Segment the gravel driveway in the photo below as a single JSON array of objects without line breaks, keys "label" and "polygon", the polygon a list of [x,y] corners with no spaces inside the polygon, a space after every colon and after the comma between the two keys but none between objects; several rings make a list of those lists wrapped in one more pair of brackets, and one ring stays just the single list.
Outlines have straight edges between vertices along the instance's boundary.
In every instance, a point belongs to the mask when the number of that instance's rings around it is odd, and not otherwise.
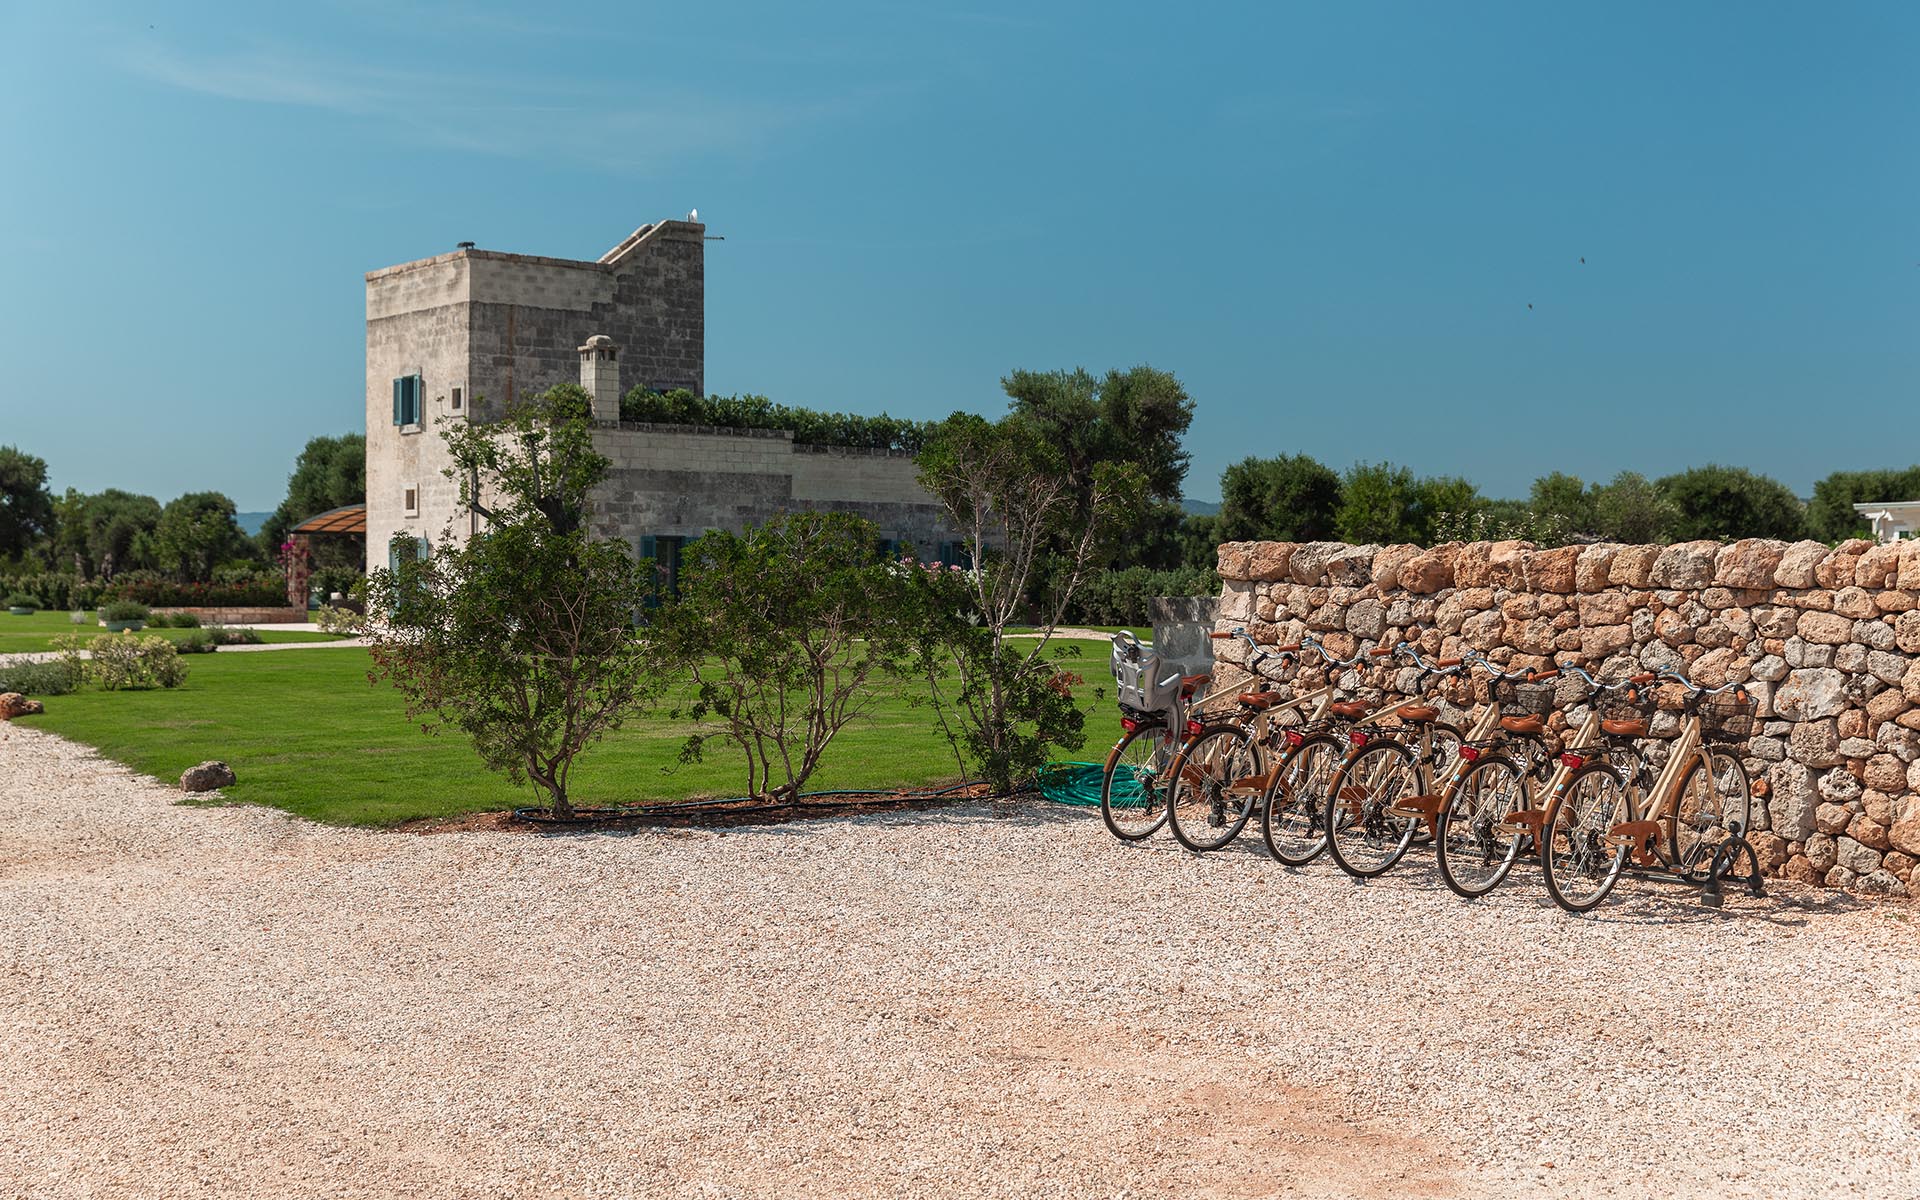
[{"label": "gravel driveway", "polygon": [[1463,906],[1414,864],[1362,888],[1322,865],[1291,874],[1239,846],[1202,860],[1161,841],[1124,848],[1086,811],[1033,806],[1004,819],[967,807],[776,827],[567,836],[371,834],[314,826],[259,809],[174,807],[172,793],[51,735],[0,724],[0,773],[11,801],[0,815],[0,1196],[1361,1196],[1912,1196],[1920,1193],[1920,909],[1788,888],[1711,913],[1675,890],[1638,887],[1591,919],[1566,918],[1532,885]]}]

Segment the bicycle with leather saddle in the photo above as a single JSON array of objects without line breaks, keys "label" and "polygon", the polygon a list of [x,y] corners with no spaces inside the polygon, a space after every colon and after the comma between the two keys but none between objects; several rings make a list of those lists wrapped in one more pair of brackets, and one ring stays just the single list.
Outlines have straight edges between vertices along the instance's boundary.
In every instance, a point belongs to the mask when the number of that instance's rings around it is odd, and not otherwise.
[{"label": "bicycle with leather saddle", "polygon": [[1334,711],[1343,709],[1331,676],[1321,686],[1305,689],[1295,686],[1288,696],[1272,689],[1275,682],[1262,671],[1267,663],[1295,664],[1302,649],[1315,651],[1328,671],[1357,664],[1360,655],[1338,660],[1310,633],[1294,644],[1264,649],[1243,630],[1210,635],[1216,638],[1240,637],[1254,650],[1247,668],[1255,674],[1256,686],[1237,695],[1233,709],[1205,721],[1189,718],[1188,735],[1170,772],[1169,826],[1179,843],[1193,852],[1207,852],[1225,847],[1244,829],[1255,803],[1273,777],[1290,770],[1298,755],[1295,734],[1324,725]]},{"label": "bicycle with leather saddle", "polygon": [[1462,658],[1428,661],[1408,642],[1371,652],[1376,657],[1406,657],[1419,673],[1408,696],[1375,709],[1346,733],[1348,749],[1328,780],[1321,813],[1329,853],[1342,870],[1359,880],[1378,876],[1401,860],[1414,841],[1420,825],[1419,817],[1398,810],[1402,802],[1431,792],[1430,781],[1451,776],[1463,740],[1458,729],[1440,719],[1441,709],[1428,698],[1431,689],[1462,671]]},{"label": "bicycle with leather saddle", "polygon": [[[1543,805],[1564,769],[1548,747],[1545,724],[1556,708],[1556,696],[1563,673],[1585,684],[1584,700],[1590,700],[1609,689],[1570,661],[1544,671],[1504,672],[1478,652],[1466,656],[1489,675],[1489,701],[1462,745],[1460,768],[1432,802],[1410,805],[1432,821],[1437,867],[1446,886],[1465,899],[1477,899],[1499,885],[1535,843],[1531,831],[1538,828],[1517,817]],[[1590,712],[1590,725],[1576,739],[1592,740],[1601,720]]]},{"label": "bicycle with leather saddle", "polygon": [[1103,768],[1100,810],[1108,830],[1123,841],[1136,841],[1149,836],[1167,821],[1169,770],[1187,736],[1187,711],[1196,706],[1193,696],[1213,679],[1210,672],[1183,676],[1168,708],[1148,710],[1120,704],[1122,735],[1110,751]]},{"label": "bicycle with leather saddle", "polygon": [[1569,774],[1542,816],[1541,853],[1545,882],[1554,901],[1569,912],[1586,912],[1605,900],[1626,870],[1699,886],[1703,903],[1717,907],[1722,903],[1721,882],[1745,882],[1754,896],[1764,895],[1757,857],[1747,839],[1751,817],[1751,783],[1735,749],[1750,735],[1757,705],[1738,682],[1707,689],[1670,670],[1656,676],[1680,687],[1680,727],[1651,786],[1641,787],[1651,765],[1650,721],[1639,722],[1638,761],[1628,770],[1593,746],[1571,745],[1561,756]]}]

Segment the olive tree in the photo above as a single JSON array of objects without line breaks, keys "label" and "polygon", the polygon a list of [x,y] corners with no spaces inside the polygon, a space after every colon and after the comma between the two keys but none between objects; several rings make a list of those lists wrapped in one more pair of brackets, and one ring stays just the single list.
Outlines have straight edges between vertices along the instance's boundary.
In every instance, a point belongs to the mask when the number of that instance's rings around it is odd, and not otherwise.
[{"label": "olive tree", "polygon": [[691,676],[695,691],[688,715],[717,724],[717,732],[695,732],[684,745],[683,760],[699,759],[708,741],[718,738],[741,748],[746,758],[748,796],[796,801],[832,740],[886,694],[881,684],[908,671],[922,637],[905,567],[882,556],[878,527],[846,512],[800,512],[778,516],[743,533],[712,532],[682,549],[679,599],[662,610],[650,637],[658,653]]},{"label": "olive tree", "polygon": [[[1081,583],[1114,555],[1117,534],[1134,526],[1148,494],[1146,481],[1134,463],[1093,463],[1085,480],[1074,478],[1056,441],[1017,416],[997,422],[958,412],[933,430],[918,459],[920,481],[939,501],[975,556],[971,571],[923,574],[937,584],[927,601],[942,632],[929,643],[941,668],[927,671],[938,702],[943,702],[942,679],[958,680],[953,698],[962,728],[956,738],[994,791],[1006,793],[1043,764],[1048,744],[1074,749],[1084,742],[1084,713],[1072,704],[1069,687],[1047,661],[1047,643]],[[1015,646],[1007,631],[1024,610],[1037,570],[1051,571],[1051,585],[1041,607],[1030,614],[1039,628],[1030,646]]]},{"label": "olive tree", "polygon": [[443,423],[441,434],[452,455],[463,502],[486,518],[486,527],[457,545],[449,526],[438,549],[419,554],[410,540],[400,542],[395,568],[375,570],[369,578],[369,637],[375,677],[391,680],[405,697],[408,714],[430,732],[452,727],[467,735],[487,767],[544,792],[554,816],[571,817],[570,772],[577,754],[618,725],[646,694],[655,677],[633,629],[651,591],[651,574],[624,541],[593,538],[586,525],[588,495],[611,465],[593,449],[589,396],[575,385],[560,385],[525,403],[511,405],[503,420],[488,424]]}]

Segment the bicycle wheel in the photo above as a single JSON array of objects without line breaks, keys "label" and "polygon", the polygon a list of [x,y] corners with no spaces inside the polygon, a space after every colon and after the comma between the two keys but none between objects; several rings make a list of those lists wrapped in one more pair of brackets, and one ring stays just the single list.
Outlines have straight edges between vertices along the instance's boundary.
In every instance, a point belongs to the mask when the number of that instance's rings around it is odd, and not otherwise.
[{"label": "bicycle wheel", "polygon": [[1391,806],[1418,793],[1418,773],[1413,751],[1395,740],[1377,740],[1363,749],[1334,777],[1325,808],[1325,827],[1329,832],[1328,849],[1338,866],[1357,879],[1373,878],[1388,870],[1404,856],[1420,823],[1417,818],[1399,816],[1389,811]]},{"label": "bicycle wheel", "polygon": [[1165,725],[1143,726],[1125,735],[1109,754],[1103,775],[1100,808],[1103,820],[1111,833],[1123,841],[1137,841],[1155,832],[1167,819],[1167,770],[1178,749],[1171,732]]},{"label": "bicycle wheel", "polygon": [[1319,856],[1327,847],[1323,819],[1328,784],[1344,754],[1345,745],[1332,735],[1322,734],[1303,741],[1276,773],[1264,796],[1262,831],[1266,846],[1274,858],[1287,866],[1305,866]]},{"label": "bicycle wheel", "polygon": [[1515,763],[1501,756],[1481,758],[1462,775],[1437,823],[1437,863],[1444,882],[1456,894],[1471,900],[1487,894],[1507,877],[1519,857],[1524,835],[1502,825],[1513,812],[1528,808],[1530,801],[1523,774]]},{"label": "bicycle wheel", "polygon": [[1237,725],[1213,725],[1188,741],[1171,764],[1168,807],[1170,828],[1181,845],[1194,852],[1214,851],[1230,843],[1245,826],[1263,786],[1264,755],[1248,729]]},{"label": "bicycle wheel", "polygon": [[1609,845],[1608,832],[1615,826],[1635,819],[1630,796],[1612,766],[1598,761],[1574,772],[1544,812],[1542,861],[1546,886],[1555,903],[1568,912],[1585,913],[1605,899],[1617,882],[1629,855],[1629,845]]},{"label": "bicycle wheel", "polygon": [[1667,820],[1670,861],[1684,876],[1703,879],[1712,867],[1716,846],[1733,836],[1736,822],[1741,835],[1749,831],[1752,788],[1746,771],[1736,756],[1727,752],[1703,751],[1705,757],[1696,759],[1683,780],[1677,802],[1678,811]]}]

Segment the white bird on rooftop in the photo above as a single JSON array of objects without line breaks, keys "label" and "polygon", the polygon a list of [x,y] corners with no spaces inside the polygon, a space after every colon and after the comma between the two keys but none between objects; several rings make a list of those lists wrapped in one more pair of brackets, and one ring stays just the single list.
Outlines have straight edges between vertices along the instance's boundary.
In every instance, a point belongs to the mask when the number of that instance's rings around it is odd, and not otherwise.
[{"label": "white bird on rooftop", "polygon": [[686,219],[690,222],[697,222],[698,218],[697,208],[689,211]]}]

